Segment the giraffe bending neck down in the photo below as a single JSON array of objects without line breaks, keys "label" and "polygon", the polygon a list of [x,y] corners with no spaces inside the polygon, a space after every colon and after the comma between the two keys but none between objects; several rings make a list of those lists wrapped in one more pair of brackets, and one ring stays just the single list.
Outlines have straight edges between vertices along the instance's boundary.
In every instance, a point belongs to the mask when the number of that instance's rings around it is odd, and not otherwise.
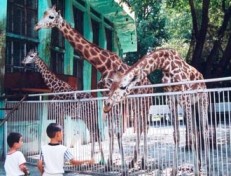
[{"label": "giraffe bending neck down", "polygon": [[[54,73],[50,71],[48,67],[43,60],[39,57],[37,52],[31,50],[27,55],[22,62],[23,65],[34,63],[37,67],[39,72],[40,72],[45,83],[52,93],[66,92],[77,91],[77,90],[71,87],[68,83],[57,78],[57,77]],[[93,158],[94,151],[95,147],[94,143],[96,138],[98,141],[101,154],[102,160],[104,160],[104,158],[102,146],[98,127],[97,114],[98,113],[93,110],[88,112],[87,114],[91,114],[89,112],[93,114],[86,117],[80,117],[82,116],[77,113],[78,110],[81,111],[81,105],[78,101],[77,103],[72,103],[70,104],[71,108],[69,107],[64,107],[57,103],[56,102],[55,106],[51,108],[55,108],[54,112],[58,112],[62,111],[62,115],[68,115],[72,117],[73,118],[75,118],[83,120],[86,124],[89,130],[90,134],[92,147],[91,148],[91,157]],[[73,100],[75,99],[74,94],[59,94],[54,97],[53,100]],[[89,93],[78,93],[76,97],[79,99],[88,98],[92,98],[92,95]],[[60,121],[59,123],[63,125],[64,125],[63,120],[59,119],[59,114],[56,120]],[[89,101],[89,106],[93,104],[94,102]]]},{"label": "giraffe bending neck down", "polygon": [[[112,82],[112,76],[117,68],[119,67],[122,74],[130,67],[122,62],[121,58],[113,52],[99,48],[98,46],[87,41],[79,32],[74,29],[62,18],[61,14],[57,11],[55,6],[54,6],[46,11],[45,12],[43,17],[36,25],[34,30],[38,30],[44,28],[51,28],[55,27],[59,29],[65,38],[66,38],[76,51],[80,52],[85,60],[86,60],[91,64],[101,73],[101,78],[98,84],[98,88],[104,89],[109,88]],[[149,101],[145,101],[147,109],[140,107],[135,110],[138,114],[134,121],[135,130],[137,134],[136,150],[140,148],[139,145],[140,136],[143,131],[144,137],[146,140],[146,127],[147,129],[146,117],[143,117],[147,114],[149,105],[148,106]],[[149,80],[145,77],[140,84],[146,85],[151,84]],[[152,89],[144,89],[139,91],[135,93],[151,93]],[[122,134],[117,134],[119,146],[121,146],[121,150],[123,150],[121,142]],[[126,114],[135,111],[130,109],[129,112],[123,111],[122,115],[125,115],[123,119],[125,123],[127,117]],[[116,117],[121,117],[121,112],[115,110],[116,114],[112,113],[108,116],[112,116],[115,114]],[[142,123],[138,123],[137,119],[140,118],[137,116],[141,116],[141,118]],[[145,162],[147,154],[144,154],[144,162]],[[106,96],[108,92],[103,92],[103,95]],[[134,161],[130,162],[132,163],[137,160],[134,156]],[[112,156],[109,156],[109,160],[111,160]],[[139,151],[135,151],[134,153],[139,153]],[[111,150],[110,155],[114,152]],[[109,161],[109,166],[112,163]],[[130,104],[128,102],[128,107]],[[125,126],[123,129],[127,128]],[[111,133],[109,131],[109,136]],[[113,139],[111,135],[110,138]],[[147,146],[145,143],[145,147]],[[120,152],[123,153],[123,151]]]},{"label": "giraffe bending neck down", "polygon": [[[122,101],[130,92],[132,87],[138,82],[145,78],[150,73],[157,69],[161,69],[163,73],[162,83],[166,83],[179,82],[195,80],[203,80],[202,74],[193,67],[188,64],[181,58],[177,52],[171,49],[159,49],[147,55],[142,58],[123,74],[116,74],[113,82],[111,86],[109,96],[107,100],[105,100],[104,111],[109,112],[114,105]],[[196,93],[196,95],[191,95],[186,93],[176,97],[169,96],[168,103],[173,116],[174,133],[175,151],[175,161],[177,158],[177,150],[179,146],[179,135],[178,122],[176,113],[177,107],[176,109],[177,103],[181,105],[184,110],[186,118],[186,132],[189,136],[189,143],[192,143],[192,147],[195,153],[195,158],[199,158],[194,164],[196,172],[198,173],[201,166],[200,149],[200,142],[204,140],[205,155],[207,160],[209,147],[208,146],[208,97],[207,93],[203,92]],[[199,83],[195,83],[185,84],[173,86],[168,86],[163,89],[168,92],[194,90],[201,90],[206,89],[206,85],[203,81]],[[194,107],[199,114],[199,126],[195,125]],[[177,170],[177,161],[172,171],[176,174]],[[199,136],[205,139],[199,140]],[[209,166],[209,163],[206,164]]]}]

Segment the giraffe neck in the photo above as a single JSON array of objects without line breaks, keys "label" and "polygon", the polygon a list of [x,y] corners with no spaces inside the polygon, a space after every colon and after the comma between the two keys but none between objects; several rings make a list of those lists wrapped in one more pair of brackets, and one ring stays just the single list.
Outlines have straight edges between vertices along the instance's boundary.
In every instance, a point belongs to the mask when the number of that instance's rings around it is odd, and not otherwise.
[{"label": "giraffe neck", "polygon": [[106,75],[109,74],[110,70],[113,71],[117,66],[122,64],[124,68],[125,67],[120,58],[114,53],[107,50],[104,50],[89,42],[76,30],[71,27],[64,19],[61,24],[62,25],[57,26],[67,40],[68,40],[75,50],[80,52],[84,58],[85,59],[91,63],[102,75]]},{"label": "giraffe neck", "polygon": [[35,62],[36,67],[37,65],[38,70],[41,74],[44,81],[47,86],[51,91],[52,92],[59,92],[72,91],[74,90],[70,85],[63,81],[57,78],[57,76],[52,72],[48,69],[48,67],[42,59],[38,57],[36,57]]},{"label": "giraffe neck", "polygon": [[162,72],[166,73],[170,73],[176,69],[177,69],[182,66],[183,67],[186,65],[190,66],[189,65],[183,61],[180,57],[175,51],[166,49],[160,49],[148,55],[146,55],[142,58],[136,63],[131,67],[129,72],[133,71],[134,72],[140,71],[141,76],[146,76],[155,70],[158,69],[162,70]]}]

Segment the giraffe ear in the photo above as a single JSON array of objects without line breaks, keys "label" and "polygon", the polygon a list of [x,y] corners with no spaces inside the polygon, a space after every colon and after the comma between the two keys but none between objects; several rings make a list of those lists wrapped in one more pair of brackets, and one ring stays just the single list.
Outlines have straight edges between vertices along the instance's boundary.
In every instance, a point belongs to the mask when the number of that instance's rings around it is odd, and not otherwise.
[{"label": "giraffe ear", "polygon": [[56,6],[55,3],[52,7],[53,10],[56,10]]}]

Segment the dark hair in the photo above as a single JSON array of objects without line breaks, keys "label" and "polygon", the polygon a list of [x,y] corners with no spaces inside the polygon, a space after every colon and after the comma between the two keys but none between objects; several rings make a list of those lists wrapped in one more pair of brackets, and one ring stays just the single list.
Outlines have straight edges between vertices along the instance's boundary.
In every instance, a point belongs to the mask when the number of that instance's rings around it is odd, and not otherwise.
[{"label": "dark hair", "polygon": [[22,136],[20,133],[15,132],[11,132],[7,137],[7,143],[9,147],[13,147],[14,143],[18,143],[20,139]]},{"label": "dark hair", "polygon": [[56,133],[57,132],[62,131],[62,128],[59,124],[55,123],[50,123],[47,128],[46,131],[47,134],[49,138],[54,138]]}]

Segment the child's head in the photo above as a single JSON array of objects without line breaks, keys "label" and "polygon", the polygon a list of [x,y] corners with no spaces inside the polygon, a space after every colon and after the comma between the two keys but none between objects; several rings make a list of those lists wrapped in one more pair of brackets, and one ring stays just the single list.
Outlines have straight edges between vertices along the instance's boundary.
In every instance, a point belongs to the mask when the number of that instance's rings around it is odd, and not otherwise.
[{"label": "child's head", "polygon": [[55,123],[50,123],[48,126],[46,131],[49,138],[54,138],[58,135],[56,134],[62,134],[62,128],[59,124]]},{"label": "child's head", "polygon": [[15,147],[17,148],[15,149],[19,149],[22,145],[23,144],[22,135],[19,133],[15,132],[11,132],[8,136],[7,139],[7,143],[10,148]]}]

